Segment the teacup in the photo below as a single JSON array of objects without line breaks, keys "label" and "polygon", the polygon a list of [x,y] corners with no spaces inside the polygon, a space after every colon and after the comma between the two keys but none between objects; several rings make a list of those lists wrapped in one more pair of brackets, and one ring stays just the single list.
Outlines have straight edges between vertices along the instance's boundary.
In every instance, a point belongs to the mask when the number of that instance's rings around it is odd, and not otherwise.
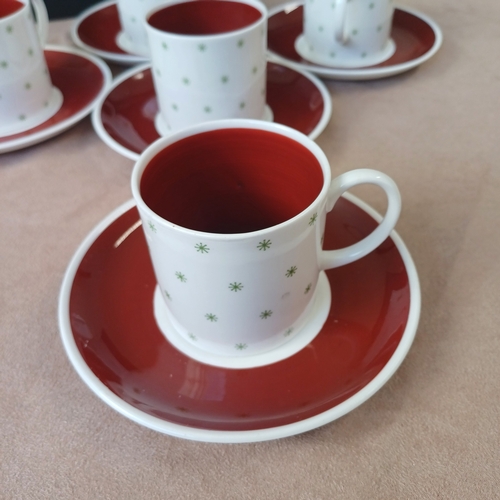
[{"label": "teacup", "polygon": [[312,62],[328,66],[352,68],[374,65],[382,62],[392,56],[395,50],[395,45],[390,36],[394,9],[393,0],[306,0],[304,7],[303,33],[296,39],[295,46],[298,53],[304,58]]},{"label": "teacup", "polygon": [[[394,182],[386,175],[375,170],[363,169],[346,172],[332,180],[328,160],[317,144],[301,133],[282,125],[256,120],[222,120],[197,125],[160,139],[144,151],[133,169],[131,187],[141,218],[161,298],[162,314],[166,314],[175,333],[183,343],[207,354],[205,362],[222,357],[254,356],[278,349],[302,332],[311,318],[311,309],[318,300],[320,282],[328,287],[323,271],[350,263],[368,254],[386,239],[397,222],[401,205],[399,192]],[[381,187],[387,195],[388,207],[384,219],[371,234],[352,246],[332,251],[321,250],[326,216],[342,193],[356,185],[369,183]],[[314,334],[319,332],[329,311],[330,288],[320,293],[327,296],[326,311]]]},{"label": "teacup", "polygon": [[168,2],[168,0],[117,0],[117,6],[120,23],[122,28],[116,40],[117,45],[126,52],[144,57],[149,58],[150,54],[145,25],[145,19],[148,12],[157,6]]},{"label": "teacup", "polygon": [[176,3],[172,3],[152,11],[147,16],[147,30],[151,54],[153,78],[159,107],[159,113],[156,120],[156,129],[163,135],[201,122],[230,118],[262,119],[271,117],[266,105],[266,70],[267,12],[265,6],[257,0],[187,0]]},{"label": "teacup", "polygon": [[[40,0],[17,0],[1,0],[0,5],[0,137],[19,133],[32,128],[45,121],[55,114],[60,107],[63,99],[60,91],[52,85],[43,50],[45,44],[48,28],[48,17],[44,3]],[[33,5],[37,19],[37,26],[34,25],[31,5]]]}]

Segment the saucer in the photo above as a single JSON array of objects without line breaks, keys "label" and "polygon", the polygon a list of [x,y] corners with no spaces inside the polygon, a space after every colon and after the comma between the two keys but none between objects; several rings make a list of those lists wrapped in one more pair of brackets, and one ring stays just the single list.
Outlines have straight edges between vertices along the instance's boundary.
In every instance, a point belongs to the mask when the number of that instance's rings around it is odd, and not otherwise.
[{"label": "saucer", "polygon": [[109,1],[100,3],[83,11],[74,21],[71,30],[71,38],[76,45],[100,57],[106,61],[122,65],[132,65],[146,62],[150,58],[130,53],[122,49],[117,42],[121,32],[121,26],[116,1]]},{"label": "saucer", "polygon": [[104,62],[97,58],[72,48],[52,45],[48,45],[44,52],[53,85],[62,92],[63,100],[61,107],[53,116],[37,126],[16,134],[0,137],[0,153],[13,151],[33,145],[48,139],[65,131],[89,114],[96,103],[104,94],[112,79],[110,70]]},{"label": "saucer", "polygon": [[[92,120],[96,133],[106,144],[119,153],[133,160],[137,160],[142,152],[152,143],[160,137],[154,125],[158,109],[150,63],[139,67],[132,68],[118,77],[97,105],[92,115]],[[267,62],[267,103],[271,109],[275,122],[294,128],[314,139],[324,130],[331,116],[331,100],[330,95],[324,84],[315,76],[280,63]]]},{"label": "saucer", "polygon": [[[408,250],[396,231],[376,250],[358,261],[326,272],[332,290],[332,305],[323,328],[310,344],[291,357],[267,366],[242,370],[205,365],[184,355],[168,342],[156,324],[153,312],[153,297],[156,284],[137,210],[132,199],[111,213],[88,235],[71,260],[63,281],[59,301],[59,322],[64,348],[74,368],[91,390],[107,404],[126,417],[151,429],[177,437],[201,441],[234,443],[264,441],[299,434],[326,424],[350,412],[375,394],[392,376],[406,357],[415,336],[420,312],[420,288],[417,272]],[[324,247],[330,249],[350,245],[372,231],[381,215],[350,194],[340,199],[327,217]]]},{"label": "saucer", "polygon": [[377,65],[359,68],[338,68],[320,65],[307,61],[298,54],[295,48],[296,39],[303,33],[303,2],[293,2],[270,9],[268,24],[268,50],[272,59],[282,63],[287,63],[295,69],[309,71],[321,77],[342,80],[362,80],[377,79],[392,76],[409,70],[425,62],[437,52],[442,43],[442,32],[438,25],[431,19],[423,14],[411,9],[400,7],[395,7],[391,37],[396,45],[396,51],[389,59]]}]

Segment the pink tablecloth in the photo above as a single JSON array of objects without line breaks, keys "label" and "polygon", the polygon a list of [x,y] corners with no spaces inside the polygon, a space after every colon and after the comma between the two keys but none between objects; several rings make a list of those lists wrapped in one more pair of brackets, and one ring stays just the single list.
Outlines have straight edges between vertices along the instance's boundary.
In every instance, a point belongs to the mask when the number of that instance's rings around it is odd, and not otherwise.
[{"label": "pink tablecloth", "polygon": [[[60,340],[57,321],[57,299],[64,272],[72,254],[94,225],[130,196],[129,179],[133,162],[119,155],[98,139],[88,118],[56,138],[27,149],[0,155],[0,497],[4,499],[119,499],[132,498],[218,499],[487,499],[500,498],[500,272],[498,219],[500,215],[500,112],[499,3],[495,1],[412,0],[411,6],[433,18],[444,31],[444,45],[435,57],[417,69],[389,79],[366,82],[327,82],[333,101],[332,120],[317,141],[329,157],[334,174],[360,167],[379,168],[394,178],[401,189],[404,207],[397,229],[415,259],[422,286],[422,315],[415,342],[399,371],[373,398],[341,419],[311,432],[277,441],[232,445],[199,443],[162,435],[132,422],[105,405],[83,383],[67,359]],[[70,20],[51,24],[51,42],[69,44]],[[377,192],[366,188],[355,193],[382,212],[385,204]]]}]

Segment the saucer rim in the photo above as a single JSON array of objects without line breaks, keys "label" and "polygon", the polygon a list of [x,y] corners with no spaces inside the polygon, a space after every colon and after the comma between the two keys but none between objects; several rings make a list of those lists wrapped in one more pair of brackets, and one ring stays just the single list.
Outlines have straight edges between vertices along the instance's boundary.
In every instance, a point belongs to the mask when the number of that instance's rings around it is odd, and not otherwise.
[{"label": "saucer rim", "polygon": [[[322,78],[337,80],[348,80],[350,81],[380,79],[396,75],[410,70],[422,64],[435,55],[442,45],[443,39],[443,34],[441,29],[437,23],[430,17],[416,9],[395,5],[395,9],[403,11],[425,22],[432,30],[435,36],[435,41],[431,48],[425,53],[418,57],[405,62],[389,66],[377,67],[339,68],[322,66],[314,63],[306,64],[300,63],[289,59],[272,51],[268,47],[268,55],[271,60],[281,63],[288,63],[291,67],[312,73]],[[270,9],[269,8],[268,19],[284,10],[293,6],[296,8],[303,5],[305,1],[295,0],[294,1],[281,4]]]},{"label": "saucer rim", "polygon": [[73,22],[70,31],[70,35],[73,42],[79,47],[107,61],[120,65],[129,66],[148,62],[151,58],[130,53],[122,53],[105,51],[88,44],[82,41],[78,33],[78,29],[82,22],[89,17],[97,12],[117,3],[117,0],[110,0],[105,2],[101,2],[86,9],[77,16]]},{"label": "saucer rim", "polygon": [[[79,351],[74,338],[69,316],[70,296],[75,276],[82,260],[94,242],[108,226],[126,212],[136,205],[133,199],[117,207],[95,226],[82,242],[71,259],[63,278],[58,301],[58,322],[62,343],[71,364],[80,377],[93,393],[114,410],[138,424],[155,431],[174,437],[203,442],[220,443],[241,443],[260,442],[288,437],[306,432],[330,423],[352,411],[366,401],[382,388],[395,373],[406,357],[415,337],[419,321],[421,305],[421,295],[418,274],[413,260],[404,242],[394,229],[390,235],[399,253],[407,271],[410,294],[410,304],[406,327],[395,351],[382,369],[369,383],[343,402],[317,415],[289,424],[261,429],[236,431],[203,429],[170,422],[146,413],[127,403],[105,386],[86,363]],[[378,221],[383,217],[366,203],[350,193],[342,195]]]},{"label": "saucer rim", "polygon": [[[106,92],[101,96],[91,114],[91,119],[95,132],[102,141],[112,149],[123,156],[132,160],[137,161],[142,153],[136,153],[121,144],[108,134],[102,122],[102,107],[111,92],[125,81],[131,78],[137,73],[151,69],[152,66],[149,62],[144,64],[135,66],[130,68],[113,79]],[[311,140],[315,140],[324,130],[327,126],[330,120],[332,113],[332,99],[324,83],[317,77],[311,73],[291,66],[292,65],[279,61],[275,61],[268,58],[266,62],[282,66],[298,73],[310,80],[316,87],[319,91],[322,97],[324,105],[323,114],[314,129],[307,135]]]},{"label": "saucer rim", "polygon": [[[64,132],[91,113],[94,107],[106,93],[112,81],[112,75],[111,71],[104,61],[95,56],[76,48],[58,45],[49,44],[45,46],[44,51],[49,51],[62,53],[66,53],[86,59],[98,67],[103,77],[103,83],[99,93],[80,110],[65,119],[39,131],[30,134],[30,130],[34,129],[54,117],[51,117],[35,127],[22,132],[23,136],[0,143],[0,154],[10,152],[29,147],[49,139]],[[65,107],[64,97],[60,109]]]}]

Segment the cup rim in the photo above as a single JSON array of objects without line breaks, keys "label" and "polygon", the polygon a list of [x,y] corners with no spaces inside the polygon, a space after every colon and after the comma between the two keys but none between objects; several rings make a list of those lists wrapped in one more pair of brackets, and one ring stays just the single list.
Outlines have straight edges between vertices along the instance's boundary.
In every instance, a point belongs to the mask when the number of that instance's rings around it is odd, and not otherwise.
[{"label": "cup rim", "polygon": [[263,3],[257,0],[217,0],[220,1],[227,1],[249,5],[255,8],[260,12],[261,16],[260,18],[251,24],[238,29],[221,33],[209,34],[202,34],[198,35],[194,34],[181,34],[159,29],[150,25],[149,20],[152,15],[162,10],[167,9],[175,5],[197,1],[198,0],[178,0],[174,2],[160,5],[148,11],[145,17],[145,25],[147,29],[154,33],[161,35],[166,35],[171,38],[176,38],[180,40],[189,40],[210,38],[211,40],[228,38],[237,35],[241,35],[256,28],[260,24],[266,22],[268,18],[268,9]]},{"label": "cup rim", "polygon": [[[191,126],[159,139],[146,148],[134,165],[131,176],[131,186],[132,194],[138,208],[161,225],[189,235],[209,237],[213,240],[238,240],[262,236],[285,227],[289,226],[309,213],[318,210],[318,205],[325,201],[332,181],[330,165],[326,155],[316,143],[304,134],[289,127],[276,123],[250,119],[226,119],[206,122]],[[159,215],[148,206],[144,200],[140,191],[140,183],[145,169],[153,157],[166,147],[178,141],[201,133],[224,129],[242,129],[242,128],[262,130],[287,137],[299,143],[313,154],[320,165],[323,175],[323,186],[314,200],[303,210],[294,216],[281,223],[255,231],[239,233],[214,233],[190,229],[171,222]]]},{"label": "cup rim", "polygon": [[22,6],[22,7],[6,16],[2,17],[0,17],[0,23],[2,23],[5,21],[11,21],[14,17],[22,15],[22,14],[29,6],[29,1],[25,0],[16,0],[23,5]]}]

